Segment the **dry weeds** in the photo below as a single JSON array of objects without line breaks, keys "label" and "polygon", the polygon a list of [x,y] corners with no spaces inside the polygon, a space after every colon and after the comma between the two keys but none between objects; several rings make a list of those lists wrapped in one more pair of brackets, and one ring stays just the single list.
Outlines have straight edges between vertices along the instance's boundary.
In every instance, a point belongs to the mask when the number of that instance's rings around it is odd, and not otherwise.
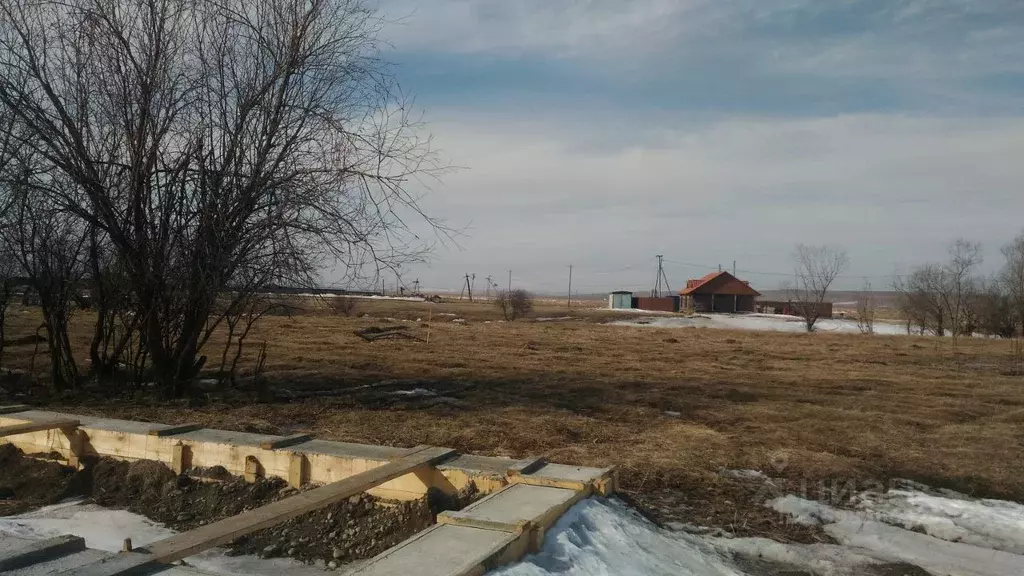
[{"label": "dry weeds", "polygon": [[[596,323],[613,313],[577,311],[571,320],[501,323],[488,305],[368,302],[356,312],[375,317],[313,316],[269,317],[252,341],[268,340],[268,378],[277,389],[333,391],[387,380],[384,386],[328,397],[260,404],[238,395],[191,407],[138,400],[56,404],[62,409],[171,423],[196,421],[212,427],[272,431],[307,431],[327,439],[406,446],[427,443],[483,454],[512,456],[541,455],[558,462],[621,466],[624,488],[639,494],[681,489],[699,491],[721,482],[720,468],[754,468],[791,481],[909,478],[982,496],[1024,500],[1024,378],[1011,372],[1015,362],[1008,342],[963,338],[954,356],[947,340],[926,337],[764,333],[703,329],[627,328]],[[365,342],[352,332],[356,329],[399,322],[428,342],[400,341]],[[441,402],[396,399],[390,391],[422,387],[456,400]],[[33,310],[13,314],[12,339],[35,330]],[[9,348],[8,357],[18,367],[26,368],[31,344]],[[83,317],[76,343],[84,353],[88,331]],[[563,316],[551,305],[534,316]]]}]

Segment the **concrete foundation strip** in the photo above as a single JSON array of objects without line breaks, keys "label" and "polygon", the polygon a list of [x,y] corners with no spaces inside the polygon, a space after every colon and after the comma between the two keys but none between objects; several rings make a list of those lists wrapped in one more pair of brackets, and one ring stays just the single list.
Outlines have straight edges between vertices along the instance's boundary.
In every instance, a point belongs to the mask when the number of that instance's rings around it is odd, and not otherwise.
[{"label": "concrete foundation strip", "polygon": [[63,420],[55,420],[36,422],[0,427],[0,437],[22,434],[53,429],[72,430],[76,429],[80,424],[80,420],[61,419]]},{"label": "concrete foundation strip", "polygon": [[11,571],[55,558],[82,551],[86,549],[84,538],[70,535],[63,535],[53,538],[32,542],[14,549],[0,553],[0,573]]},{"label": "concrete foundation strip", "polygon": [[509,477],[533,473],[547,463],[547,460],[541,457],[529,457],[518,461],[517,461],[507,469],[506,474]]},{"label": "concrete foundation strip", "polygon": [[203,426],[197,423],[188,423],[186,424],[176,425],[168,427],[155,428],[148,430],[148,435],[152,436],[163,437],[195,431],[203,428]]},{"label": "concrete foundation strip", "polygon": [[297,494],[288,498],[152,543],[145,548],[150,554],[130,553],[121,556],[132,560],[98,564],[95,571],[79,573],[97,576],[145,573],[145,567],[158,563],[168,564],[208,549],[228,543],[237,538],[281,523],[296,517],[325,507],[422,467],[432,465],[456,452],[448,448],[425,447],[410,455],[328,485]]},{"label": "concrete foundation strip", "polygon": [[270,450],[282,448],[291,446],[312,440],[312,435],[308,434],[298,434],[290,436],[282,437],[277,439],[261,442],[260,445],[261,449]]},{"label": "concrete foundation strip", "polygon": [[437,524],[450,524],[470,527],[488,530],[493,530],[517,534],[521,534],[536,529],[531,521],[521,521],[514,523],[508,523],[477,518],[469,514],[459,511],[445,511],[437,514]]}]

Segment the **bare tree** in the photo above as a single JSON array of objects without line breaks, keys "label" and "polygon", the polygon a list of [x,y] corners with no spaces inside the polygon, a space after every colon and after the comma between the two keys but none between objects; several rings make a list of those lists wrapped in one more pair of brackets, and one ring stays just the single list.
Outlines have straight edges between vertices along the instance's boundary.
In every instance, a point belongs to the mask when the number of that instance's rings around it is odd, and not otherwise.
[{"label": "bare tree", "polygon": [[829,290],[834,282],[849,266],[849,259],[846,251],[839,248],[826,246],[811,246],[800,244],[795,249],[793,256],[795,263],[795,285],[788,290],[794,308],[804,320],[808,332],[813,331],[815,324],[819,318]]},{"label": "bare tree", "polygon": [[[14,284],[17,273],[16,261],[13,252],[2,237],[0,237],[0,370],[3,366],[3,357],[5,342],[6,313],[9,305],[14,295]],[[4,222],[1,217],[0,222]]]},{"label": "bare tree", "polygon": [[[40,329],[45,329],[51,368],[51,384],[57,392],[77,387],[79,371],[70,342],[68,329],[76,298],[75,294],[84,271],[83,252],[86,236],[80,221],[49,205],[35,184],[27,176],[13,185],[13,203],[0,226],[0,232],[8,245],[13,247],[12,252],[29,285],[38,295],[44,322]],[[49,186],[56,186],[59,179],[50,178]]]},{"label": "bare tree", "polygon": [[495,301],[495,306],[501,311],[503,316],[506,321],[513,321],[521,317],[528,315],[533,309],[533,299],[531,294],[525,290],[521,289],[515,289],[511,290],[502,290],[498,291]]},{"label": "bare tree", "polygon": [[405,224],[411,216],[439,230],[439,224],[422,213],[407,183],[437,173],[437,164],[388,67],[379,59],[377,33],[382,22],[361,0],[291,0],[187,2],[183,0],[7,0],[0,4],[0,104],[18,123],[17,142],[45,160],[44,171],[67,179],[74,188],[43,186],[52,210],[74,216],[109,242],[125,282],[143,362],[148,361],[165,394],[181,396],[205,364],[202,346],[230,308],[217,306],[218,294],[234,290],[242,270],[258,269],[266,282],[292,285],[313,284],[313,271],[324,264],[357,276],[367,262],[391,269],[420,256],[425,247]]},{"label": "bare tree", "polygon": [[1002,248],[1005,262],[1000,279],[1004,286],[1011,303],[1013,320],[1018,328],[1018,333],[1024,334],[1024,231],[1013,240],[1013,241]]},{"label": "bare tree", "polygon": [[960,238],[953,242],[949,248],[949,261],[943,268],[943,284],[940,294],[945,306],[947,314],[951,321],[951,331],[955,345],[957,337],[963,334],[969,334],[970,318],[970,304],[977,291],[977,280],[973,277],[973,273],[977,266],[982,263],[981,244]]},{"label": "bare tree", "polygon": [[864,334],[874,334],[874,325],[877,312],[877,304],[873,290],[870,282],[866,280],[864,285],[857,298],[857,322],[860,332]]},{"label": "bare tree", "polygon": [[907,320],[911,319],[919,326],[921,334],[927,329],[939,336],[944,336],[950,324],[946,303],[947,299],[944,295],[948,285],[942,265],[930,263],[916,269],[907,277],[895,277],[893,284],[893,289],[900,293],[899,305]]},{"label": "bare tree", "polygon": [[982,283],[970,306],[976,319],[977,329],[986,334],[1006,338],[1011,338],[1017,333],[1017,325],[1013,301],[1004,282],[998,278],[992,278]]}]

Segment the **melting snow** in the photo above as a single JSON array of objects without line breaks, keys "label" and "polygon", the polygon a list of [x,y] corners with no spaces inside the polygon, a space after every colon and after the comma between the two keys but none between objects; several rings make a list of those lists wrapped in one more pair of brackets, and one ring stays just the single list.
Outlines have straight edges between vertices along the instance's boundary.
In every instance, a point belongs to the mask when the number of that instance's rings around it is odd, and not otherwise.
[{"label": "melting snow", "polygon": [[498,570],[492,574],[503,576],[543,576],[554,574],[569,576],[623,576],[648,574],[690,576],[743,576],[740,572],[707,541],[699,537],[662,530],[645,521],[637,513],[614,501],[587,500],[577,505],[564,515],[546,535],[542,552],[528,557],[524,561]]},{"label": "melting snow", "polygon": [[931,494],[916,490],[891,490],[885,493],[865,492],[853,499],[853,509],[840,509],[791,495],[769,501],[767,505],[780,512],[793,516],[797,522],[822,525],[829,534],[846,546],[857,548],[876,558],[892,562],[901,561],[915,564],[935,574],[963,576],[1006,576],[1024,574],[1024,505],[996,500],[974,500],[959,494],[948,492],[944,495]]},{"label": "melting snow", "polygon": [[[714,314],[710,315],[659,317],[648,317],[626,320],[619,320],[609,323],[612,325],[669,328],[707,328],[791,332],[806,332],[806,328],[801,318],[793,316],[760,314]],[[817,321],[815,327],[816,331],[827,332],[860,333],[856,321],[840,319],[822,319]],[[905,326],[895,324],[876,322],[873,329],[877,335],[906,335]]]},{"label": "melting snow", "polygon": [[[869,565],[904,562],[924,568],[936,576],[1019,576],[1024,573],[1024,555],[1020,554],[1024,540],[1024,506],[1010,502],[972,499],[952,492],[938,494],[916,490],[892,490],[884,494],[864,492],[853,501],[851,510],[840,509],[791,495],[768,502],[771,507],[804,523],[819,524],[840,544],[785,544],[762,538],[725,538],[667,531],[653,525],[617,501],[589,500],[576,505],[547,533],[541,552],[495,572],[498,576],[607,575],[759,576],[784,570],[805,571],[818,576],[858,576],[878,573],[869,569]],[[736,471],[753,478],[753,471]]]}]

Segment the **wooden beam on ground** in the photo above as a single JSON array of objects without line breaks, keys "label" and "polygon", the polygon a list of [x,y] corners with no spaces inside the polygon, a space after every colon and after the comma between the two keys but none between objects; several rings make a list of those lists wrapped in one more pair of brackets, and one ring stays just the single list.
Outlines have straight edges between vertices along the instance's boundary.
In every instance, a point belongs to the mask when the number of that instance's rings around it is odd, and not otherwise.
[{"label": "wooden beam on ground", "polygon": [[21,412],[26,411],[31,409],[29,405],[20,404],[18,405],[12,405],[0,406],[0,414],[7,414]]},{"label": "wooden beam on ground", "polygon": [[312,435],[308,434],[295,434],[297,435],[287,436],[272,440],[268,440],[260,443],[261,449],[270,450],[291,446],[312,440]]},{"label": "wooden beam on ground", "polygon": [[60,420],[53,420],[27,423],[0,427],[0,437],[22,434],[45,430],[58,429],[73,430],[80,425],[80,420],[62,419]]},{"label": "wooden beam on ground", "polygon": [[146,547],[155,561],[166,563],[174,562],[207,549],[225,544],[237,538],[287,521],[298,516],[320,509],[409,473],[423,466],[431,465],[455,452],[449,448],[430,448],[327,485],[298,494],[262,507],[155,542]]},{"label": "wooden beam on ground", "polygon": [[203,428],[201,424],[194,423],[185,424],[162,428],[153,428],[148,431],[148,435],[152,436],[163,437],[189,432]]}]

